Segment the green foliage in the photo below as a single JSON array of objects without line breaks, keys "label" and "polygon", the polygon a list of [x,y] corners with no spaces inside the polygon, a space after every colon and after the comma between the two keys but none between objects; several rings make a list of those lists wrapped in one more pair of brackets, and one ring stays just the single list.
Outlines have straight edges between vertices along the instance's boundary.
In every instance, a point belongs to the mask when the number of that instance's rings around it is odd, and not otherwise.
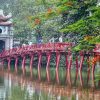
[{"label": "green foliage", "polygon": [[[78,21],[77,18],[72,22],[69,24],[66,25],[68,26],[63,28],[59,31],[62,32],[66,35],[72,34],[72,36],[76,36],[77,34],[77,39],[73,42],[77,42],[76,46],[73,50],[77,51],[84,50],[90,50],[94,48],[94,45],[92,44],[100,43],[100,19],[99,21],[100,17],[100,7],[96,7],[95,2],[96,4],[95,0],[94,2],[85,0],[84,3],[82,1],[83,7],[80,2],[80,5],[78,2],[79,8],[75,8],[77,9],[76,12],[72,14],[75,15],[74,17],[75,18],[75,16],[81,16],[82,17],[78,17]],[[74,39],[68,38],[70,39],[66,41],[71,41]],[[87,10],[88,12],[88,13],[86,16],[85,14]],[[89,17],[89,13],[92,13],[91,17],[90,15]],[[88,38],[86,40],[86,37],[91,37],[90,39]],[[76,13],[77,11],[77,14],[74,14]],[[79,9],[80,7],[80,11]]]},{"label": "green foliage", "polygon": [[[55,35],[58,36],[58,34],[65,33],[63,34],[69,38],[64,37],[65,42],[68,41],[77,43],[74,45],[76,45],[75,50],[81,50],[84,48],[88,50],[90,46],[90,50],[91,49],[91,45],[96,43],[100,43],[100,7],[98,7],[96,6],[97,2],[97,0],[85,0],[81,1],[73,0],[39,0],[35,1],[31,0],[16,0],[10,1],[12,0],[7,0],[7,1],[9,5],[7,9],[6,3],[2,1],[4,6],[4,7],[1,8],[5,8],[6,13],[8,11],[12,12],[14,21],[14,34],[16,38],[20,38],[22,44],[23,43],[28,43],[28,41],[34,39],[31,37],[36,36],[37,36],[37,31],[38,29],[43,38],[44,42],[48,42],[49,39]],[[40,20],[40,24],[35,24],[35,19],[37,19],[38,18]],[[85,37],[89,37],[87,36],[92,36],[92,38],[90,39],[84,40]],[[91,11],[92,15],[90,17],[89,14]],[[74,38],[75,36],[75,40]]]},{"label": "green foliage", "polygon": [[[81,19],[74,23],[70,25],[69,25],[65,28],[59,31],[63,32],[67,32],[66,33],[70,32],[82,34],[91,34],[92,32],[96,31],[96,28],[99,28],[100,24],[100,19],[99,21],[100,17],[100,8],[99,10],[100,6],[95,13],[91,16],[86,18],[87,19]],[[92,28],[94,30],[90,33],[88,32],[91,31]]]},{"label": "green foliage", "polygon": [[73,48],[73,50],[77,52],[78,51],[84,50],[83,51],[93,50],[94,46],[93,44],[89,43],[89,41],[81,41],[78,45]]}]

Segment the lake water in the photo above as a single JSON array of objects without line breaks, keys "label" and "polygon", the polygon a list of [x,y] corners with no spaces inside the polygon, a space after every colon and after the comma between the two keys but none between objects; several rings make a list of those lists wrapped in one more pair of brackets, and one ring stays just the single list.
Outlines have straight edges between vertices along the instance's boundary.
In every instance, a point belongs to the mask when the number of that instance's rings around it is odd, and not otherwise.
[{"label": "lake water", "polygon": [[0,72],[0,100],[100,100],[100,92],[99,90],[87,89],[76,88],[74,87],[75,88],[70,88],[67,86],[62,86],[55,84],[49,84],[45,82],[41,82],[35,81],[35,82],[31,79],[28,77],[20,76],[10,73],[4,72]]}]

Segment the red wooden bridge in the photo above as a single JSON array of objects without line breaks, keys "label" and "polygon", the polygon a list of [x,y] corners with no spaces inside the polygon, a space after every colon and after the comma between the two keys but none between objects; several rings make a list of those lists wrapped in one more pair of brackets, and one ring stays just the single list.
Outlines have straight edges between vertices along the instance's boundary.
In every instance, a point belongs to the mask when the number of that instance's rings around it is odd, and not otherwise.
[{"label": "red wooden bridge", "polygon": [[[30,74],[32,77],[33,73],[33,65],[34,55],[37,54],[38,56],[38,68],[37,66],[38,72],[38,79],[41,80],[41,68],[42,56],[45,52],[47,60],[45,61],[47,61],[46,68],[46,73],[47,81],[50,82],[50,61],[52,53],[55,53],[56,55],[56,69],[55,71],[56,75],[56,79],[57,83],[60,83],[59,74],[59,64],[62,52],[64,55],[65,53],[66,63],[65,61],[66,65],[66,79],[69,85],[71,85],[72,84],[71,75],[72,57],[73,58],[71,50],[72,46],[72,43],[48,43],[44,44],[38,44],[28,45],[20,47],[15,48],[8,50],[4,51],[1,53],[0,54],[0,60],[2,67],[1,65],[2,70],[4,68],[3,64],[4,66],[4,61],[7,60],[7,66],[9,72],[11,68],[11,60],[14,59],[15,61],[15,71],[17,74],[18,70],[18,61],[19,57],[22,57],[22,68],[21,66],[23,74],[25,74],[26,68],[25,69],[26,58],[27,54],[30,58]],[[99,56],[99,61],[100,59],[100,44],[98,44],[95,49],[94,49],[92,53],[88,52],[85,52],[85,53],[81,51],[76,57],[76,63],[75,61],[76,69],[76,77],[75,77],[77,81],[78,75],[80,79],[80,81],[81,86],[83,86],[82,71],[82,70],[84,59],[87,59],[89,62],[91,54],[93,55],[91,56]],[[93,62],[92,73],[92,78],[93,86],[95,86],[94,79],[94,74],[95,66],[96,62],[95,65]],[[88,80],[90,80],[90,69],[88,69]]]}]

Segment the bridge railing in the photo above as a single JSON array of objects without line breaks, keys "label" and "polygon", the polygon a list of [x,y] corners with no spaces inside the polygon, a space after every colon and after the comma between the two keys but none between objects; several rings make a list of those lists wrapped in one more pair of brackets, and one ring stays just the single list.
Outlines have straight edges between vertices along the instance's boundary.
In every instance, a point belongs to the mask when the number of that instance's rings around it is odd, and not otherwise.
[{"label": "bridge railing", "polygon": [[38,44],[28,45],[20,47],[9,49],[11,50],[6,50],[1,53],[0,54],[0,58],[3,58],[4,57],[16,55],[27,54],[30,52],[44,51],[49,51],[47,50],[53,51],[53,52],[58,50],[59,51],[66,51],[67,49],[72,47],[72,43],[47,43],[43,44]]},{"label": "bridge railing", "polygon": [[100,55],[100,44],[96,44],[96,46],[94,50],[93,51],[95,54]]},{"label": "bridge railing", "polygon": [[[3,58],[9,56],[17,55],[28,54],[30,52],[45,51],[50,51],[48,50],[55,52],[53,51],[58,51],[56,50],[61,51],[67,51],[69,50],[67,49],[72,47],[72,43],[47,43],[43,44],[36,44],[23,46],[21,47],[13,48],[9,50],[5,50],[1,53],[0,54],[0,58]],[[100,44],[97,44],[95,48],[94,50],[93,48],[93,52],[97,55],[100,55]]]}]

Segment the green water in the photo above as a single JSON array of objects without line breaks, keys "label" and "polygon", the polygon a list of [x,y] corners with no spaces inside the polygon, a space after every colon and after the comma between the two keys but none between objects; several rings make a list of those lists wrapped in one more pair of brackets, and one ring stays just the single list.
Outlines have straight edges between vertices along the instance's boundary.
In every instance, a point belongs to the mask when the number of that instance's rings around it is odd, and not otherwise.
[{"label": "green water", "polygon": [[6,73],[0,73],[0,100],[100,100],[100,91],[98,90],[87,89],[75,88],[70,88],[66,86],[62,86],[54,84],[49,84],[45,82],[43,83],[36,81],[31,80],[29,77],[25,78],[27,77],[20,75],[22,76],[20,76],[10,73],[4,72]]},{"label": "green water", "polygon": [[[46,82],[46,70],[43,66],[41,69],[41,81],[38,81],[38,74],[37,67],[33,67],[33,77],[30,78],[30,75],[29,66],[26,66],[26,73],[24,77],[22,73],[21,67],[18,67],[18,72],[16,75],[14,72],[14,67],[11,67],[11,71],[10,73],[6,72],[3,73],[2,71],[0,74],[0,100],[100,100],[100,86],[98,85],[98,81],[96,81],[96,89],[92,89],[91,87],[92,83],[91,78],[91,70],[90,73],[90,79],[87,83],[87,71],[86,67],[82,69],[82,75],[83,81],[84,83],[82,88],[80,85],[80,81],[79,74],[77,80],[75,80],[76,71],[75,67],[72,67],[71,70],[71,75],[72,85],[73,86],[69,87],[66,81],[66,68],[64,67],[59,67],[59,76],[60,82],[61,83],[57,84],[55,74],[55,68],[53,67],[50,68],[50,79],[51,79],[50,83]],[[100,71],[99,67],[97,65],[95,72],[95,73],[99,73]],[[5,70],[7,70],[6,68]]]}]

